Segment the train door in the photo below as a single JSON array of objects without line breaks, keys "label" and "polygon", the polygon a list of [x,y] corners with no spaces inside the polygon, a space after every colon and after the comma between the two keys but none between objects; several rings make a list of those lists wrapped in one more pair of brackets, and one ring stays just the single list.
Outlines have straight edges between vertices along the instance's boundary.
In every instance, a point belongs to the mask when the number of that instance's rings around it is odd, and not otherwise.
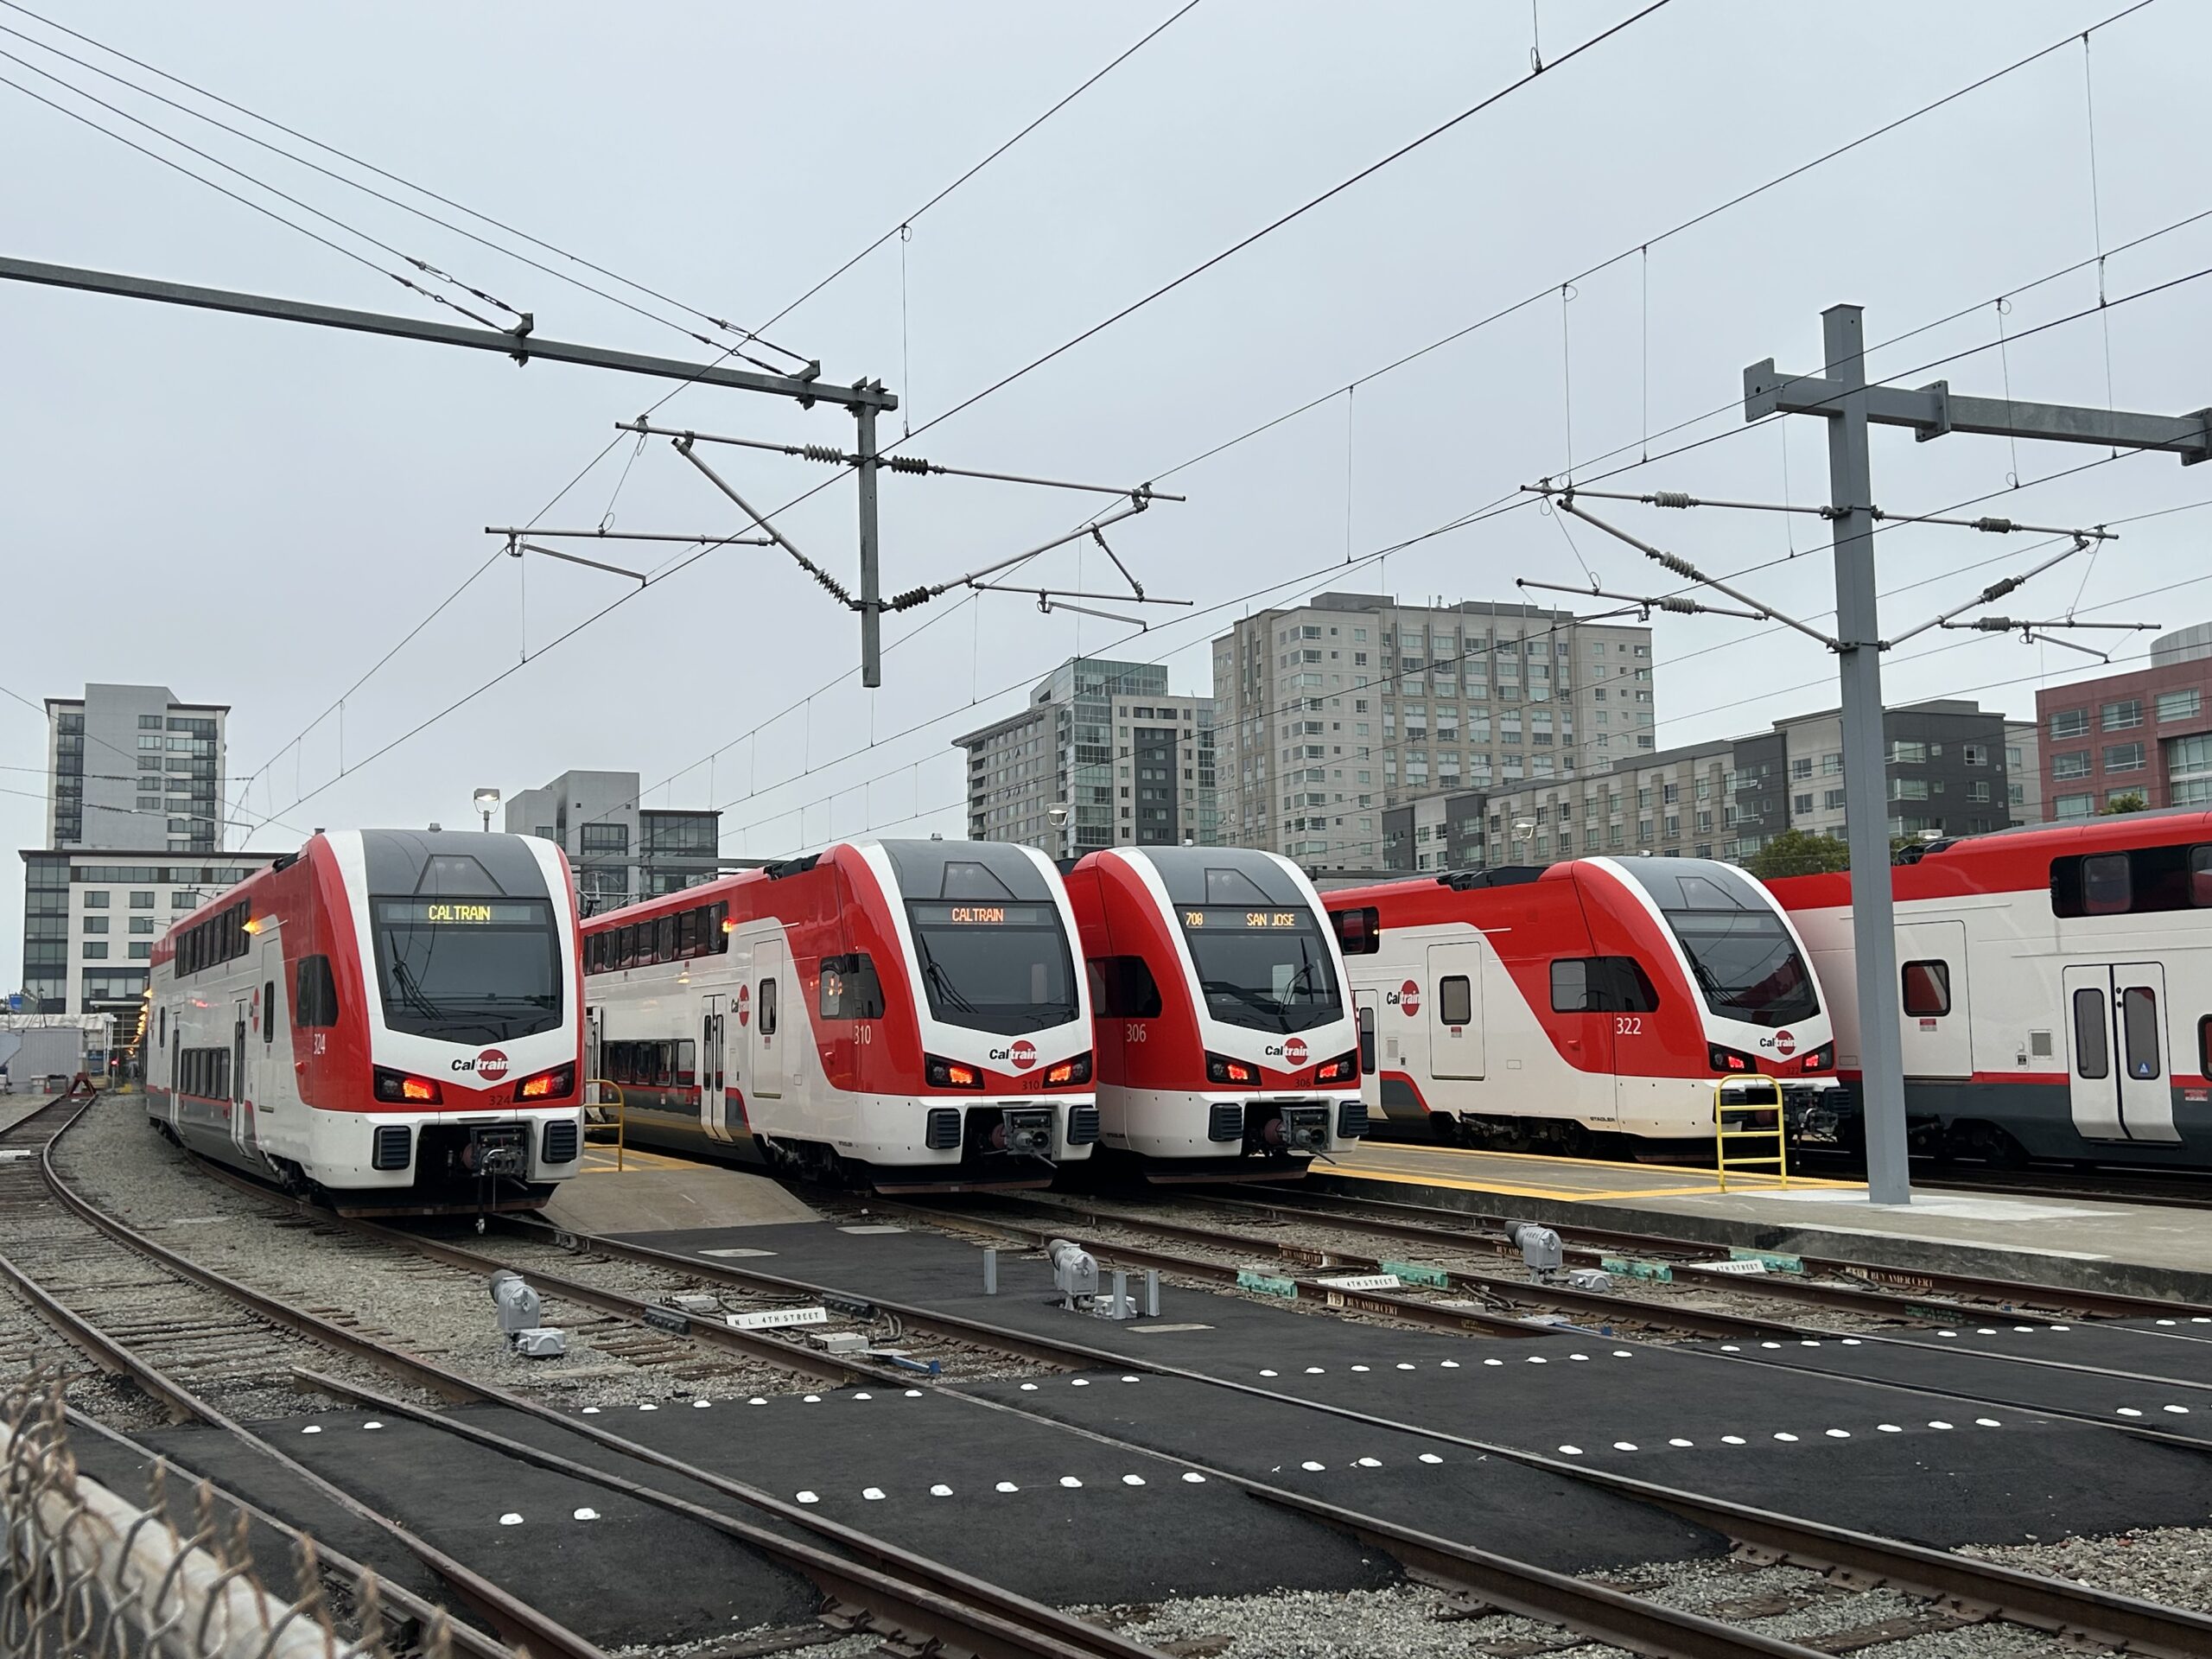
[{"label": "train door", "polygon": [[1897,927],[1897,955],[1900,965],[1901,1046],[1904,1075],[1909,1077],[1965,1079],[1973,1077],[1970,1000],[1965,925],[1961,920],[1905,924]]},{"label": "train door", "polygon": [[249,1027],[257,1025],[256,999],[250,996],[235,998],[230,1076],[230,1131],[233,1145],[244,1152],[252,1147],[251,1057],[258,1043],[249,1045]]},{"label": "train door", "polygon": [[1378,1027],[1380,1016],[1380,993],[1373,990],[1359,990],[1353,993],[1357,1024],[1358,1062],[1362,1099],[1370,1115],[1379,1119],[1388,1117],[1382,1107],[1380,1088],[1381,1058],[1378,1050]]},{"label": "train door", "polygon": [[2070,963],[2061,976],[2066,993],[2066,1054],[2075,1128],[2087,1138],[2110,1141],[2179,1141],[2165,1051],[2165,969],[2156,963]]},{"label": "train door", "polygon": [[1485,1074],[1485,1055],[1482,988],[1482,950],[1479,944],[1431,945],[1427,953],[1428,1033],[1432,1074],[1440,1078],[1480,1080]]},{"label": "train door", "polygon": [[699,1052],[700,1119],[702,1129],[712,1139],[721,1140],[740,1126],[735,1111],[728,1104],[728,1032],[725,995],[718,993],[702,997],[699,1018]]},{"label": "train door", "polygon": [[[585,1077],[588,1083],[603,1077],[602,1010],[597,1007],[588,1007],[586,1011],[584,1058]],[[595,1094],[588,1089],[587,1105],[598,1103]]]},{"label": "train door", "polygon": [[754,1094],[764,1099],[779,1099],[784,1093],[785,1064],[781,1001],[789,981],[782,938],[767,937],[756,943],[753,949],[752,1085]]},{"label": "train door", "polygon": [[2177,1142],[2168,1063],[2163,966],[2154,963],[2076,964],[2064,966],[2070,1098],[2074,1125],[2085,1138]]}]

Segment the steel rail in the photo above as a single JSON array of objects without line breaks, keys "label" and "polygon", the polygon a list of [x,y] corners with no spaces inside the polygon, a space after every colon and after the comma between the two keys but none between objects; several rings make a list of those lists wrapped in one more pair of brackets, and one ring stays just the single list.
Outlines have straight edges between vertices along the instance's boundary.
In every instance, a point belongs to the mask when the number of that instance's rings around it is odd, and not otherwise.
[{"label": "steel rail", "polygon": [[[1691,1308],[1675,1309],[1611,1294],[1507,1278],[1503,1276],[1452,1270],[1446,1273],[1452,1287],[1468,1287],[1536,1306],[1591,1313],[1630,1323],[1662,1326],[1714,1337],[1818,1337],[1831,1333],[1785,1322]],[[1303,1245],[1185,1224],[1126,1217],[1051,1195],[1018,1201],[1081,1216],[1091,1223],[1128,1226],[1224,1249],[1264,1249],[1318,1267],[1338,1265],[1381,1270],[1382,1259],[1328,1247]]]},{"label": "steel rail", "polygon": [[[574,1245],[749,1287],[846,1296],[895,1313],[913,1330],[951,1332],[967,1338],[1001,1343],[1006,1351],[1082,1366],[1133,1370],[1230,1391],[1512,1461],[1558,1478],[1601,1489],[1662,1509],[1754,1548],[1815,1567],[1840,1569],[1875,1578],[1920,1597],[1983,1609],[2013,1622],[2164,1659],[2198,1659],[2212,1648],[2212,1618],[1989,1562],[1626,1477],[1506,1445],[1295,1395],[1252,1383],[1066,1340],[1002,1330],[986,1322],[717,1262],[708,1262],[650,1246],[554,1230],[542,1223],[512,1224],[573,1241]],[[935,1389],[1132,1451],[1190,1465],[1194,1460],[1066,1423],[1017,1405],[971,1392],[962,1384],[939,1383]],[[1249,1488],[1244,1478],[1198,1462],[1197,1467]]]},{"label": "steel rail", "polygon": [[[470,1379],[419,1356],[387,1346],[371,1350],[376,1364],[460,1401],[502,1406],[719,1491],[874,1564],[866,1585],[851,1577],[852,1565],[771,1529],[757,1529],[759,1548],[835,1594],[839,1585],[867,1590],[900,1624],[990,1659],[1160,1659],[1154,1651],[1040,1603],[700,1466],[693,1465],[498,1386]],[[197,1274],[207,1274],[60,1185],[56,1192],[101,1231],[152,1258]],[[308,1331],[340,1330],[302,1310],[290,1310]],[[256,1192],[283,1208],[295,1202],[278,1193],[257,1188]],[[889,1384],[906,1388],[912,1380],[893,1374]]]},{"label": "steel rail", "polygon": [[[375,1575],[379,1596],[399,1607],[426,1631],[435,1620],[444,1618],[453,1647],[478,1659],[518,1659],[515,1650],[487,1636],[385,1574]],[[310,1542],[321,1564],[360,1584],[372,1569],[210,1478],[199,1478],[218,1501],[296,1543]],[[73,1432],[86,1432],[123,1452],[152,1464],[175,1461],[144,1446],[118,1429],[67,1407],[65,1414]]]},{"label": "steel rail", "polygon": [[[1720,1289],[1903,1319],[1926,1315],[1965,1320],[1986,1316],[1989,1308],[1899,1294],[1864,1286],[1825,1284],[1784,1274],[1735,1274],[1698,1264],[1669,1259],[1665,1263],[1676,1280]],[[1299,1203],[1247,1199],[1206,1192],[1202,1201],[1220,1208],[1257,1211],[1275,1218],[1328,1224],[1420,1243],[1512,1256],[1519,1251],[1503,1233],[1451,1228]],[[1602,1259],[1602,1250],[1574,1249],[1578,1260]],[[1382,1204],[1386,1202],[1329,1195],[1336,1203]],[[1670,1245],[1669,1251],[1698,1247],[1684,1242]],[[1571,1230],[1571,1224],[1563,1224],[1554,1230]]]},{"label": "steel rail", "polygon": [[[151,1394],[254,1451],[410,1554],[511,1644],[528,1644],[535,1653],[569,1659],[608,1659],[597,1645],[518,1599],[246,1427],[37,1287],[12,1262],[3,1263],[11,1280],[35,1291],[35,1299],[57,1324],[74,1332],[79,1345],[99,1348]],[[179,1267],[169,1253],[118,1224],[105,1224],[60,1179],[51,1160],[54,1145],[98,1102],[97,1095],[60,1125],[40,1152],[39,1168],[44,1183],[66,1205],[99,1231],[166,1267]],[[202,1268],[184,1275],[220,1292],[233,1282]],[[238,1299],[257,1313],[266,1298]]]},{"label": "steel rail", "polygon": [[[2176,1313],[2212,1315],[2212,1306],[2132,1294],[1913,1268],[1899,1268],[1852,1259],[1789,1251],[1808,1268],[1896,1287],[1907,1292],[1920,1287],[1993,1301],[2119,1318],[2170,1317]],[[1581,1241],[1586,1254],[1594,1254],[1607,1244],[1619,1250],[1661,1253],[1720,1248],[1706,1240],[1597,1227],[1570,1221],[1544,1220],[1566,1242]],[[1501,1216],[1398,1203],[1330,1192],[1330,1201],[1503,1229],[1509,1219]]]}]

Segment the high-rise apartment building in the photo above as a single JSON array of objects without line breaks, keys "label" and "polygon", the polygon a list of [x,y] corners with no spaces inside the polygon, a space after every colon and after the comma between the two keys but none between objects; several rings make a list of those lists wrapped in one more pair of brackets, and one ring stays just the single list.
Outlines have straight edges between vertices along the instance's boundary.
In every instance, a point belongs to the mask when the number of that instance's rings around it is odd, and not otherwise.
[{"label": "high-rise apartment building", "polygon": [[953,740],[966,754],[969,839],[1016,842],[1064,858],[1115,845],[1217,844],[1218,840],[1213,698],[1171,694],[1163,665],[1077,657],[1061,664],[1035,687],[1020,712]]},{"label": "high-rise apartment building", "polygon": [[640,773],[632,772],[572,770],[537,789],[521,791],[504,803],[504,826],[509,833],[532,835],[560,844],[569,858],[582,909],[587,916],[711,880],[720,872],[718,810],[640,808]]},{"label": "high-rise apartment building", "polygon": [[87,683],[81,697],[46,699],[49,728],[48,847],[58,850],[80,848],[191,854],[212,852],[222,843],[226,774],[225,725],[229,706],[181,703],[166,687]]},{"label": "high-rise apartment building", "polygon": [[[1783,719],[1761,732],[1622,759],[1609,769],[1509,789],[1471,791],[1413,802],[1388,813],[1382,867],[1391,871],[1468,869],[1592,855],[1690,856],[1741,862],[1786,830],[1846,837],[1843,753],[1840,715],[1832,709]],[[2025,821],[2019,767],[2034,766],[2032,752],[2014,757],[2024,741],[2001,714],[1966,700],[1939,700],[1891,709],[1885,715],[1889,835],[1910,837],[1986,833]]]},{"label": "high-rise apartment building", "polygon": [[1464,791],[1552,786],[1653,752],[1656,710],[1649,629],[1524,604],[1471,601],[1449,606],[1407,606],[1383,594],[1323,593],[1301,607],[1257,613],[1215,640],[1213,667],[1222,839],[1281,852],[1316,872],[1382,867],[1386,812]]}]

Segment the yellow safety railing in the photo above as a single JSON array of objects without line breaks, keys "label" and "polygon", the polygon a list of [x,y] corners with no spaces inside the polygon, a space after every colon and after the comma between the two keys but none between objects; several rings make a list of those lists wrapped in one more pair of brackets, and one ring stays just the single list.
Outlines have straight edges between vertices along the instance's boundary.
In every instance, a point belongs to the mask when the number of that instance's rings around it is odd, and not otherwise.
[{"label": "yellow safety railing", "polygon": [[[1719,1190],[1727,1191],[1730,1171],[1772,1170],[1771,1179],[1784,1188],[1789,1185],[1786,1154],[1786,1116],[1783,1094],[1777,1078],[1740,1077],[1713,1079],[1714,1103],[1715,1163]],[[1742,1140],[1771,1140],[1774,1150],[1769,1156],[1731,1156],[1729,1142]],[[1752,1120],[1770,1114],[1770,1122],[1760,1127]],[[1731,1090],[1738,1091],[1733,1100],[1728,1097]],[[1765,1095],[1753,1093],[1764,1084]]]},{"label": "yellow safety railing", "polygon": [[[614,1131],[618,1173],[624,1171],[626,1139],[626,1099],[620,1087],[607,1078],[587,1079],[586,1103],[587,1112],[587,1139],[594,1128],[603,1129],[611,1122]],[[607,1108],[609,1092],[613,1096],[613,1117],[591,1121],[590,1112]]]}]

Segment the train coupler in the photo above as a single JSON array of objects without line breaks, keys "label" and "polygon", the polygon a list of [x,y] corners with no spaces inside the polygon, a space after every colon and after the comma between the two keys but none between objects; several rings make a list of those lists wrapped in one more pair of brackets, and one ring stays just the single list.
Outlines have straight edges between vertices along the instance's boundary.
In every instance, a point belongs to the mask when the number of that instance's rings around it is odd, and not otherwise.
[{"label": "train coupler", "polygon": [[1325,1103],[1306,1105],[1284,1105],[1262,1132],[1270,1145],[1286,1150],[1319,1153],[1326,1151],[1329,1135],[1330,1111]]},{"label": "train coupler", "polygon": [[1028,1109],[1007,1109],[1003,1116],[1004,1149],[1013,1154],[1049,1157],[1052,1149],[1054,1113],[1048,1108]]}]

